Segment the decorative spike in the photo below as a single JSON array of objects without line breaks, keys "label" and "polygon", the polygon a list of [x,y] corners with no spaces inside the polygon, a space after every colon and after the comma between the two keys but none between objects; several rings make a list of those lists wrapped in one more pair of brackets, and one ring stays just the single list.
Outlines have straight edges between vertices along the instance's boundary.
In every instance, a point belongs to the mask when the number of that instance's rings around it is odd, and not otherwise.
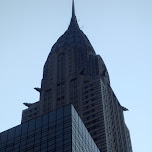
[{"label": "decorative spike", "polygon": [[41,88],[34,88],[36,91],[41,92]]},{"label": "decorative spike", "polygon": [[130,111],[125,107],[121,106],[124,112],[125,111]]},{"label": "decorative spike", "polygon": [[25,106],[30,107],[34,104],[28,103],[23,103]]}]

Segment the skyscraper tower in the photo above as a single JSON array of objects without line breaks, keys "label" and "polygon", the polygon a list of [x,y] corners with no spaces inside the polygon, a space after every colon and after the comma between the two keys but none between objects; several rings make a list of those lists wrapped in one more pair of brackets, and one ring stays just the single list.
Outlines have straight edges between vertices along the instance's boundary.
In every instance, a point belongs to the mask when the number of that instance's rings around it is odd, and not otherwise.
[{"label": "skyscraper tower", "polygon": [[40,94],[40,100],[37,102],[32,104],[26,103],[25,104],[28,108],[23,111],[22,118],[22,123],[29,121],[47,113],[69,104],[72,104],[75,108],[86,127],[100,151],[103,152],[132,152],[130,137],[129,132],[126,125],[124,120],[123,111],[126,111],[127,109],[121,106],[114,93],[110,85],[110,81],[108,72],[106,67],[100,55],[96,54],[90,42],[86,36],[83,32],[79,27],[75,13],[74,1],[73,0],[72,9],[72,15],[71,19],[70,24],[67,30],[57,41],[52,48],[50,53],[45,63],[43,71],[43,77],[41,83],[41,88],[35,88]]}]

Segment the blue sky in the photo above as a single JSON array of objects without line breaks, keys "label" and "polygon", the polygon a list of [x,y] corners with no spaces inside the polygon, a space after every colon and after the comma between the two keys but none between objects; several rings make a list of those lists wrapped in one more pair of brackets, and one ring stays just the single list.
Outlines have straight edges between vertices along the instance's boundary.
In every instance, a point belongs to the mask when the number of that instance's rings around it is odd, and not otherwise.
[{"label": "blue sky", "polygon": [[[132,143],[134,152],[151,152],[152,150],[151,144],[152,130],[152,102],[152,88],[152,42],[152,0],[97,0],[89,1],[85,0],[81,1],[76,0],[76,13],[79,25],[91,42],[97,54],[100,54],[104,61],[109,72],[112,87],[121,104],[129,109],[129,112],[125,112],[125,120],[131,134]],[[32,88],[40,86],[44,64],[52,46],[56,41],[65,31],[69,24],[71,16],[71,0],[22,0],[0,0],[0,70],[0,123],[0,132],[10,128],[19,124],[21,120],[21,111],[26,108],[22,103],[25,102],[35,102],[39,100],[39,94]]]}]

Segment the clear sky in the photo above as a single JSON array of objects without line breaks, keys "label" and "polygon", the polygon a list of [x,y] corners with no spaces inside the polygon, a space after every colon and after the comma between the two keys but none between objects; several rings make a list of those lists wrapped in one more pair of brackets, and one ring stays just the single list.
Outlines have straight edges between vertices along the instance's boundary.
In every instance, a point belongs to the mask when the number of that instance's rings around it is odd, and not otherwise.
[{"label": "clear sky", "polygon": [[[125,112],[125,119],[130,132],[134,152],[152,152],[152,109],[152,42],[152,0],[84,0],[80,1],[76,0],[75,5],[79,25],[91,42],[97,54],[100,54],[104,61],[109,72],[112,87],[121,104],[129,109],[129,112]],[[0,0],[0,132],[10,128],[19,124],[21,120],[21,111],[26,108],[22,103],[25,102],[35,102],[39,100],[39,94],[32,88],[40,86],[44,64],[52,46],[56,41],[65,31],[69,24],[71,16],[71,6],[72,0]]]}]

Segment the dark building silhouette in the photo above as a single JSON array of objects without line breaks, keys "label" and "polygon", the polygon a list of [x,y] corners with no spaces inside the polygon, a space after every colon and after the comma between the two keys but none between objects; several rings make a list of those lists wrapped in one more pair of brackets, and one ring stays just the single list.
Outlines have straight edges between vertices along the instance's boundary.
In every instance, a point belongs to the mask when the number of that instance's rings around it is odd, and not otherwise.
[{"label": "dark building silhouette", "polygon": [[57,109],[45,114],[28,121],[20,125],[10,129],[0,134],[0,152],[100,152],[81,119],[74,108],[70,103],[69,105],[63,106]]},{"label": "dark building silhouette", "polygon": [[108,72],[106,67],[100,55],[96,54],[90,42],[86,36],[83,32],[79,27],[75,14],[74,2],[73,0],[72,12],[72,16],[70,24],[67,30],[57,41],[52,48],[44,66],[43,72],[43,76],[41,84],[41,88],[36,88],[34,89],[40,93],[40,100],[37,102],[32,104],[28,103],[24,103],[28,108],[22,112],[22,125],[32,120],[36,120],[38,117],[43,116],[49,112],[60,108],[66,106],[64,105],[72,104],[75,108],[77,112],[94,141],[101,152],[132,152],[131,143],[130,138],[129,131],[125,123],[124,118],[123,112],[129,110],[121,106],[110,85],[110,81]]}]

